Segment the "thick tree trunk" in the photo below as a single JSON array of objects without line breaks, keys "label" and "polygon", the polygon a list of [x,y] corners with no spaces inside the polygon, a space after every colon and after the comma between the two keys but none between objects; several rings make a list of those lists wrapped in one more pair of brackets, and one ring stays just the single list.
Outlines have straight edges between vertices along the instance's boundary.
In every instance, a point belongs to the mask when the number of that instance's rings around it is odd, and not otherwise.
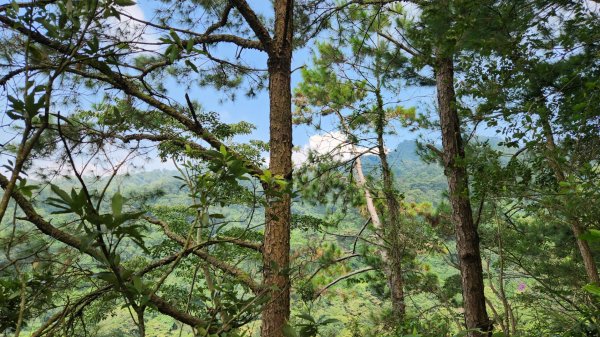
[{"label": "thick tree trunk", "polygon": [[[292,35],[292,20],[293,0],[278,0],[274,2],[275,16],[275,32],[268,59],[270,112],[270,161],[269,168],[273,175],[280,175],[291,182],[292,168],[292,139],[291,78]],[[261,337],[283,337],[283,328],[289,319],[290,311],[290,285],[289,270],[291,199],[288,192],[283,195],[271,198],[265,210],[265,227],[263,252],[264,286],[269,290],[269,299],[263,308],[261,332]]]},{"label": "thick tree trunk", "polygon": [[[576,216],[568,216],[571,228],[576,240],[588,279],[590,283],[600,284],[600,278],[594,258],[588,242],[579,238],[584,232],[579,220]],[[551,167],[556,178],[559,183],[567,181],[566,176],[558,161],[555,157],[557,150],[553,131],[547,116],[540,116],[540,120],[542,124],[544,135],[546,139],[546,151],[547,149],[546,159]]]},{"label": "thick tree trunk", "polygon": [[460,128],[454,84],[454,74],[452,57],[437,57],[435,68],[435,73],[442,137],[444,170],[448,180],[449,194],[452,210],[452,221],[455,227],[457,242],[457,249],[460,267],[465,315],[466,329],[478,329],[483,332],[470,331],[468,335],[473,337],[491,335],[491,325],[486,311],[482,265],[477,228],[474,223],[470,201],[467,170],[464,163],[465,155]]}]

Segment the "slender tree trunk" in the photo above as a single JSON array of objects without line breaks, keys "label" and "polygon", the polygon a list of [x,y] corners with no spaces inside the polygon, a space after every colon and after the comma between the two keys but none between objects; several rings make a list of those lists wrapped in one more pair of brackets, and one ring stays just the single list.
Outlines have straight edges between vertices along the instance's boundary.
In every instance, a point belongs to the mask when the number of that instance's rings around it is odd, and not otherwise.
[{"label": "slender tree trunk", "polygon": [[[381,220],[374,204],[373,198],[371,194],[366,185],[366,180],[362,166],[362,162],[359,156],[355,161],[354,165],[355,173],[355,179],[358,186],[363,190],[365,197],[366,207],[370,217],[373,225],[377,230],[381,230],[382,228]],[[354,146],[352,146],[352,155],[358,154]]]},{"label": "slender tree trunk", "polygon": [[[596,264],[588,242],[579,238],[584,231],[580,222],[575,216],[566,216],[569,220],[571,228],[575,237],[579,250],[583,260],[585,270],[590,283],[600,284],[600,278]],[[540,116],[540,119],[546,141],[546,148],[547,150],[546,159],[550,165],[556,178],[559,183],[567,181],[566,176],[559,163],[554,156],[557,152],[553,131],[547,116]]]},{"label": "slender tree trunk", "polygon": [[139,337],[144,337],[146,336],[145,332],[146,332],[144,317],[144,313],[145,309],[144,308],[140,308],[135,312],[137,313],[138,325],[138,329]]},{"label": "slender tree trunk", "polygon": [[451,57],[438,56],[435,65],[435,73],[442,137],[444,170],[448,180],[449,194],[452,210],[452,221],[455,227],[457,242],[457,249],[460,268],[466,327],[470,330],[477,329],[483,332],[470,331],[468,336],[475,337],[491,335],[491,324],[486,311],[484,292],[484,285],[478,232],[474,223],[470,201],[467,170],[464,163],[465,155],[460,128],[460,124],[454,87],[454,78],[453,61]]},{"label": "slender tree trunk", "polygon": [[[405,305],[403,287],[403,281],[401,263],[397,264],[393,262],[391,257],[395,254],[390,250],[394,249],[400,252],[401,247],[392,247],[382,240],[379,240],[382,246],[387,246],[380,251],[384,265],[384,270],[390,290],[391,300],[394,315],[398,322],[404,319],[406,309]],[[366,207],[374,227],[381,232],[385,232],[384,228],[374,203],[373,198],[366,184],[366,180],[362,166],[362,162],[359,156],[355,161],[354,165],[355,173],[355,180],[358,186],[362,189],[365,196]],[[345,133],[349,134],[350,131],[342,116],[338,114],[341,125]],[[391,175],[387,161],[387,157],[384,151],[384,158],[381,163],[385,162],[388,174]],[[359,154],[355,146],[351,145],[352,156]]]},{"label": "slender tree trunk", "polygon": [[[354,163],[355,177],[356,182],[359,187],[362,188],[365,196],[366,207],[370,217],[373,225],[376,229],[381,230],[382,224],[371,194],[369,190],[366,186],[367,182],[362,166],[362,162],[361,157],[358,156],[359,153],[354,144],[351,144],[351,152],[352,156],[357,156],[357,157]],[[350,130],[343,117],[339,112],[336,112],[340,122],[341,127],[346,135],[350,135]]]},{"label": "slender tree trunk", "polygon": [[[505,332],[506,337],[516,335],[516,321],[513,312],[512,306],[509,301],[504,287],[505,281],[504,245],[503,241],[503,237],[501,227],[497,220],[498,226],[497,225],[498,239],[499,264],[500,264],[498,277],[499,287],[498,292],[498,296],[501,300],[503,305],[505,318],[506,322],[505,325],[507,329]],[[491,281],[489,285],[494,285]]]},{"label": "slender tree trunk", "polygon": [[376,126],[378,153],[381,164],[383,183],[383,193],[385,198],[387,209],[387,215],[386,226],[384,226],[384,237],[388,242],[389,272],[388,281],[390,289],[393,311],[397,320],[400,321],[404,318],[406,310],[403,287],[402,258],[402,253],[403,249],[400,234],[400,205],[395,191],[392,172],[388,161],[383,137],[386,120],[382,97],[380,91],[376,92],[378,116]]},{"label": "slender tree trunk", "polygon": [[[269,76],[270,120],[270,161],[269,168],[273,175],[280,175],[291,182],[292,170],[292,130],[291,85],[292,27],[293,0],[278,0],[274,2],[275,18],[275,31],[272,45],[269,52],[268,66]],[[290,311],[290,285],[289,270],[291,199],[288,192],[280,196],[271,197],[265,211],[265,228],[263,253],[264,285],[269,291],[269,299],[263,308],[261,333],[261,337],[283,337],[283,328],[289,319]]]}]

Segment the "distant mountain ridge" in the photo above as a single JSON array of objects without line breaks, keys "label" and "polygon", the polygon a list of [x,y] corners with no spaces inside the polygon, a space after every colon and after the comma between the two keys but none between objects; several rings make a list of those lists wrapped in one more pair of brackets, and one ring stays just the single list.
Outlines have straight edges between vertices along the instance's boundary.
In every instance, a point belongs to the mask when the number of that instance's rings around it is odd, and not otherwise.
[{"label": "distant mountain ridge", "polygon": [[[413,140],[407,140],[398,144],[395,149],[388,153],[388,160],[391,166],[396,182],[397,190],[404,195],[407,201],[426,202],[438,203],[441,198],[442,192],[446,190],[447,184],[442,168],[435,164],[425,163],[417,153],[417,142]],[[379,160],[377,156],[368,156],[363,159],[364,166],[369,173],[373,174],[377,174]]]},{"label": "distant mountain ridge", "polygon": [[[425,163],[417,153],[417,144],[415,140],[400,142],[395,149],[389,152],[388,156],[397,184],[397,188],[400,193],[404,194],[408,201],[422,201],[438,202],[443,192],[446,188],[446,182],[442,169],[438,165]],[[178,189],[182,182],[172,177],[180,174],[174,170],[155,170],[133,173],[121,179],[120,188],[126,191],[132,188],[148,191],[155,189],[161,189],[166,193],[165,197],[173,201],[186,195]],[[376,170],[379,157],[373,155],[363,157],[363,163],[367,172],[374,175],[378,174]]]},{"label": "distant mountain ridge", "polygon": [[[426,202],[438,203],[441,198],[442,193],[446,188],[446,181],[441,168],[437,165],[424,163],[417,153],[417,141],[403,141],[393,150],[389,152],[388,156],[396,181],[397,190],[405,196],[407,201]],[[107,192],[108,196],[118,190],[125,195],[151,195],[159,191],[161,192],[152,198],[152,203],[158,205],[184,205],[189,202],[187,189],[181,189],[182,181],[174,177],[180,175],[179,171],[166,169],[148,171],[140,171],[117,176],[113,181]],[[363,164],[367,173],[378,177],[378,157],[373,155],[363,157]],[[60,178],[53,182],[69,192],[72,187],[78,188],[78,181]],[[53,195],[49,188],[45,188],[36,200],[42,201]],[[103,183],[107,179],[101,178],[99,184]],[[42,203],[38,205],[44,207]]]}]

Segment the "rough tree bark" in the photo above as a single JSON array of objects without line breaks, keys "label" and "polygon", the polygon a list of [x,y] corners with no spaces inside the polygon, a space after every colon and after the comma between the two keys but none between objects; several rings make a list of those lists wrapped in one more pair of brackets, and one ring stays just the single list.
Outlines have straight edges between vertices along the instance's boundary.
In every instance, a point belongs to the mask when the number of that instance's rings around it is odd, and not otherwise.
[{"label": "rough tree bark", "polygon": [[[291,66],[293,23],[293,0],[279,0],[274,2],[275,18],[275,29],[268,60],[270,111],[270,161],[269,168],[273,175],[280,175],[291,181],[292,169],[292,121],[291,98]],[[263,254],[264,272],[264,286],[269,290],[269,300],[263,309],[261,333],[261,337],[283,337],[283,328],[289,319],[290,311],[290,294],[289,261],[290,239],[291,203],[289,194],[285,193],[271,200],[265,211],[265,230]]]},{"label": "rough tree bark", "polygon": [[469,193],[467,170],[464,163],[465,153],[460,128],[460,124],[454,87],[454,71],[452,58],[447,56],[437,56],[435,66],[435,75],[442,137],[444,170],[447,177],[449,189],[449,196],[452,209],[452,221],[455,227],[457,243],[457,249],[460,268],[466,327],[470,330],[467,336],[476,337],[491,335],[491,324],[486,311],[483,276],[478,232],[473,219]]},{"label": "rough tree bark", "polygon": [[[227,34],[211,34],[214,30],[224,26],[228,20],[222,19],[204,34],[194,39],[194,44],[214,44],[220,42],[232,42],[240,47],[266,51],[268,55],[270,110],[270,170],[275,175],[282,175],[286,180],[291,180],[292,166],[291,158],[292,138],[291,92],[290,83],[293,23],[293,0],[274,0],[274,14],[275,14],[273,38],[246,0],[229,0],[230,4],[237,9],[248,25],[255,32],[258,42]],[[263,309],[262,337],[283,337],[282,328],[289,317],[289,278],[288,274],[290,237],[290,194],[284,193],[279,197],[270,199],[265,211],[265,233],[263,254],[264,268],[264,288],[269,290],[270,299]],[[73,52],[71,46],[64,44],[36,31],[31,31],[5,15],[0,15],[0,24],[60,54],[79,61],[70,64],[65,71],[91,79],[101,81],[156,108],[172,118],[216,149],[221,148],[222,142],[180,111],[145,92],[137,82],[120,74],[106,69],[106,65],[94,58],[81,57]],[[192,326],[202,325],[204,322],[184,312],[180,312],[155,295],[152,300],[160,311]],[[238,270],[207,255],[204,260],[232,274],[238,274]],[[262,169],[244,159],[244,161],[255,177],[261,175]],[[60,240],[64,235],[62,232],[55,234],[54,229],[46,234]],[[75,247],[80,247],[69,236],[66,243]],[[253,281],[240,273],[241,279],[253,285]],[[200,250],[194,253],[200,255],[204,253]],[[228,16],[229,8],[223,15]],[[236,154],[231,148],[227,151]],[[79,68],[92,70],[87,72]]]}]

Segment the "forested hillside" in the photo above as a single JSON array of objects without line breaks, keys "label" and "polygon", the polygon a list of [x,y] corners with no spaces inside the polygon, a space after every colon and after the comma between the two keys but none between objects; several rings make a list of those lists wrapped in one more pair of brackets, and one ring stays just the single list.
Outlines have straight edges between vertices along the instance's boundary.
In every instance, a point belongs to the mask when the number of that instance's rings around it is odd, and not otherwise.
[{"label": "forested hillside", "polygon": [[291,0],[255,1],[240,0],[4,0],[0,5],[0,335],[5,336],[351,337],[600,337],[600,3],[594,0],[422,0],[415,1]]}]

